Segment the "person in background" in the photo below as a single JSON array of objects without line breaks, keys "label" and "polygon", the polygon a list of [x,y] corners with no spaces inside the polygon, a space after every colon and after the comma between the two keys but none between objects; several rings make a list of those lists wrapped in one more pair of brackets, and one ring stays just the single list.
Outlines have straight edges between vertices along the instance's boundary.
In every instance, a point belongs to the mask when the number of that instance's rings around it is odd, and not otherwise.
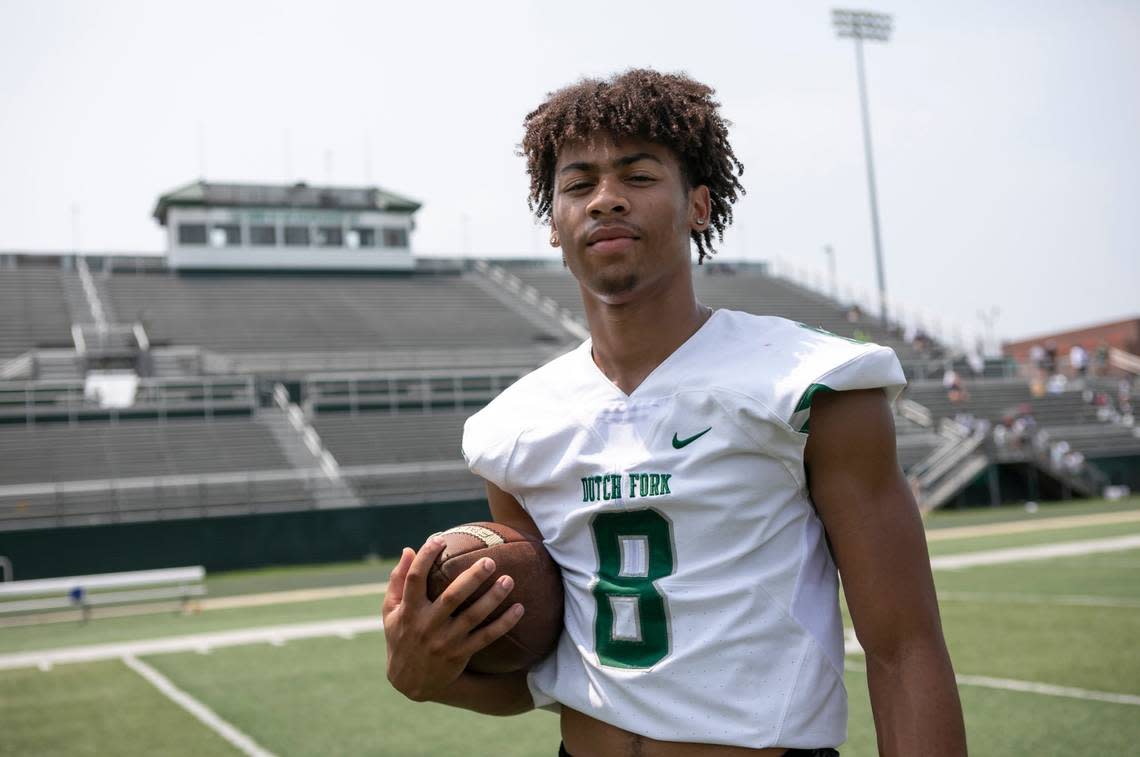
[{"label": "person in background", "polygon": [[1069,361],[1073,378],[1082,380],[1086,377],[1089,361],[1089,357],[1087,352],[1081,344],[1077,343],[1070,348],[1069,355]]},{"label": "person in background", "polygon": [[1107,342],[1102,338],[1098,344],[1095,353],[1093,367],[1095,376],[1102,376],[1106,374],[1109,362],[1110,352],[1110,348]]}]

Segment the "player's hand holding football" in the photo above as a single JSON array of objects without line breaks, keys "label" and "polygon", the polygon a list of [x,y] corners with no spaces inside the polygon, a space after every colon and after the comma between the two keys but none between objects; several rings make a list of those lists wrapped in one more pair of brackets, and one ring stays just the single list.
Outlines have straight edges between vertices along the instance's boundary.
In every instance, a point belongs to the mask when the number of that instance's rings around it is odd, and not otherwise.
[{"label": "player's hand holding football", "polygon": [[502,576],[491,589],[460,613],[453,616],[454,611],[494,572],[494,563],[489,557],[479,561],[465,571],[433,602],[427,597],[427,575],[433,563],[444,547],[443,540],[433,536],[418,553],[405,547],[398,564],[392,572],[382,611],[388,658],[387,678],[396,689],[414,701],[431,701],[441,696],[462,674],[471,656],[509,631],[522,616],[522,605],[516,604],[486,627],[478,627],[510,592],[514,581],[508,576]]}]

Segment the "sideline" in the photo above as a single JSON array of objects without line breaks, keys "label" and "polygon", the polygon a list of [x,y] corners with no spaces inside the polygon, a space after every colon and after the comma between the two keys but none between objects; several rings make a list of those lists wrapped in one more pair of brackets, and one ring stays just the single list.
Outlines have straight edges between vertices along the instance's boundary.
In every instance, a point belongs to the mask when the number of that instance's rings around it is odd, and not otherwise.
[{"label": "sideline", "polygon": [[963,554],[938,556],[931,559],[931,567],[935,570],[955,570],[978,566],[994,565],[1015,562],[1022,562],[1130,550],[1140,548],[1140,534],[1127,536],[1066,542],[991,550]]},{"label": "sideline", "polygon": [[1099,525],[1107,525],[1140,522],[1140,510],[1084,515],[1057,516],[1034,520],[930,529],[926,531],[926,538],[928,542],[971,538],[981,536],[1000,535]]},{"label": "sideline", "polygon": [[937,592],[939,601],[978,603],[1005,604],[1013,603],[1020,604],[1066,606],[1079,606],[1135,609],[1140,608],[1140,599],[1121,597],[1086,595],[1064,595],[1030,594],[1006,592],[979,592],[946,590]]},{"label": "sideline", "polygon": [[[1074,699],[1140,706],[1140,696],[1092,690],[1027,681],[972,675],[957,675],[956,680],[959,685],[1036,694]],[[848,661],[845,665],[845,669],[853,672],[866,673],[866,666]]]},{"label": "sideline", "polygon": [[357,584],[309,589],[290,590],[256,594],[248,594],[211,598],[207,597],[200,600],[198,604],[202,610],[212,610],[255,607],[270,605],[315,601],[327,599],[360,596],[375,594],[384,594],[387,590],[388,582]]},{"label": "sideline", "polygon": [[120,659],[129,667],[145,679],[166,696],[243,753],[252,757],[276,757],[273,753],[261,747],[254,740],[220,717],[205,705],[177,687],[168,679],[152,667],[130,655],[125,655]]},{"label": "sideline", "polygon": [[0,655],[0,670],[29,667],[39,667],[45,671],[58,664],[101,661],[129,656],[136,656],[194,651],[205,654],[216,648],[261,643],[280,645],[292,640],[336,636],[349,639],[358,634],[383,630],[379,616],[309,623],[282,625],[115,643],[68,647]]}]

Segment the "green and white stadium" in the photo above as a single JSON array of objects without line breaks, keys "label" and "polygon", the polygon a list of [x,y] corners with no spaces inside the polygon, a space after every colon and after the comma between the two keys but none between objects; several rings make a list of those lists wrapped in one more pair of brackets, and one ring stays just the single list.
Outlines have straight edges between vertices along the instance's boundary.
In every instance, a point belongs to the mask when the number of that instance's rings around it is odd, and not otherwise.
[{"label": "green and white stadium", "polygon": [[[556,260],[416,258],[411,249],[417,202],[380,188],[193,183],[159,197],[154,213],[169,239],[164,256],[0,254],[0,754],[223,755],[550,755],[558,746],[558,718],[542,711],[503,720],[404,699],[387,684],[379,608],[395,555],[444,527],[489,517],[481,482],[468,472],[458,447],[464,420],[519,377],[588,337],[576,283]],[[713,262],[694,269],[698,298],[713,307],[784,316],[842,335],[894,347],[911,381],[895,410],[899,459],[923,509],[945,631],[960,685],[971,752],[980,755],[1129,754],[1140,748],[1140,497],[1140,435],[1132,415],[1099,401],[1107,395],[1135,407],[1136,396],[1120,397],[1120,378],[1140,371],[1140,357],[1115,348],[1101,373],[1039,391],[1026,366],[1010,358],[969,359],[951,338],[914,337],[912,325],[869,317],[866,306],[760,263]],[[849,629],[846,662],[851,711],[845,757],[875,754],[875,738],[860,647]],[[942,379],[948,369],[965,378],[952,400]]]}]

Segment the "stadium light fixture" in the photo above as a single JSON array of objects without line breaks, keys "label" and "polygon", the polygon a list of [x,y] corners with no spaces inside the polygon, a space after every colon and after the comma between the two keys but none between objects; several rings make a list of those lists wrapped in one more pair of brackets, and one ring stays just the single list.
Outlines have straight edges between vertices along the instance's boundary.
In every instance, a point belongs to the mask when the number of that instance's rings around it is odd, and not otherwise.
[{"label": "stadium light fixture", "polygon": [[878,207],[872,149],[869,111],[867,101],[863,54],[863,40],[887,43],[893,28],[893,21],[890,15],[866,11],[833,9],[832,20],[839,38],[849,38],[854,40],[862,119],[864,147],[869,189],[873,242],[875,251],[880,310],[882,325],[887,326],[887,302]]}]

